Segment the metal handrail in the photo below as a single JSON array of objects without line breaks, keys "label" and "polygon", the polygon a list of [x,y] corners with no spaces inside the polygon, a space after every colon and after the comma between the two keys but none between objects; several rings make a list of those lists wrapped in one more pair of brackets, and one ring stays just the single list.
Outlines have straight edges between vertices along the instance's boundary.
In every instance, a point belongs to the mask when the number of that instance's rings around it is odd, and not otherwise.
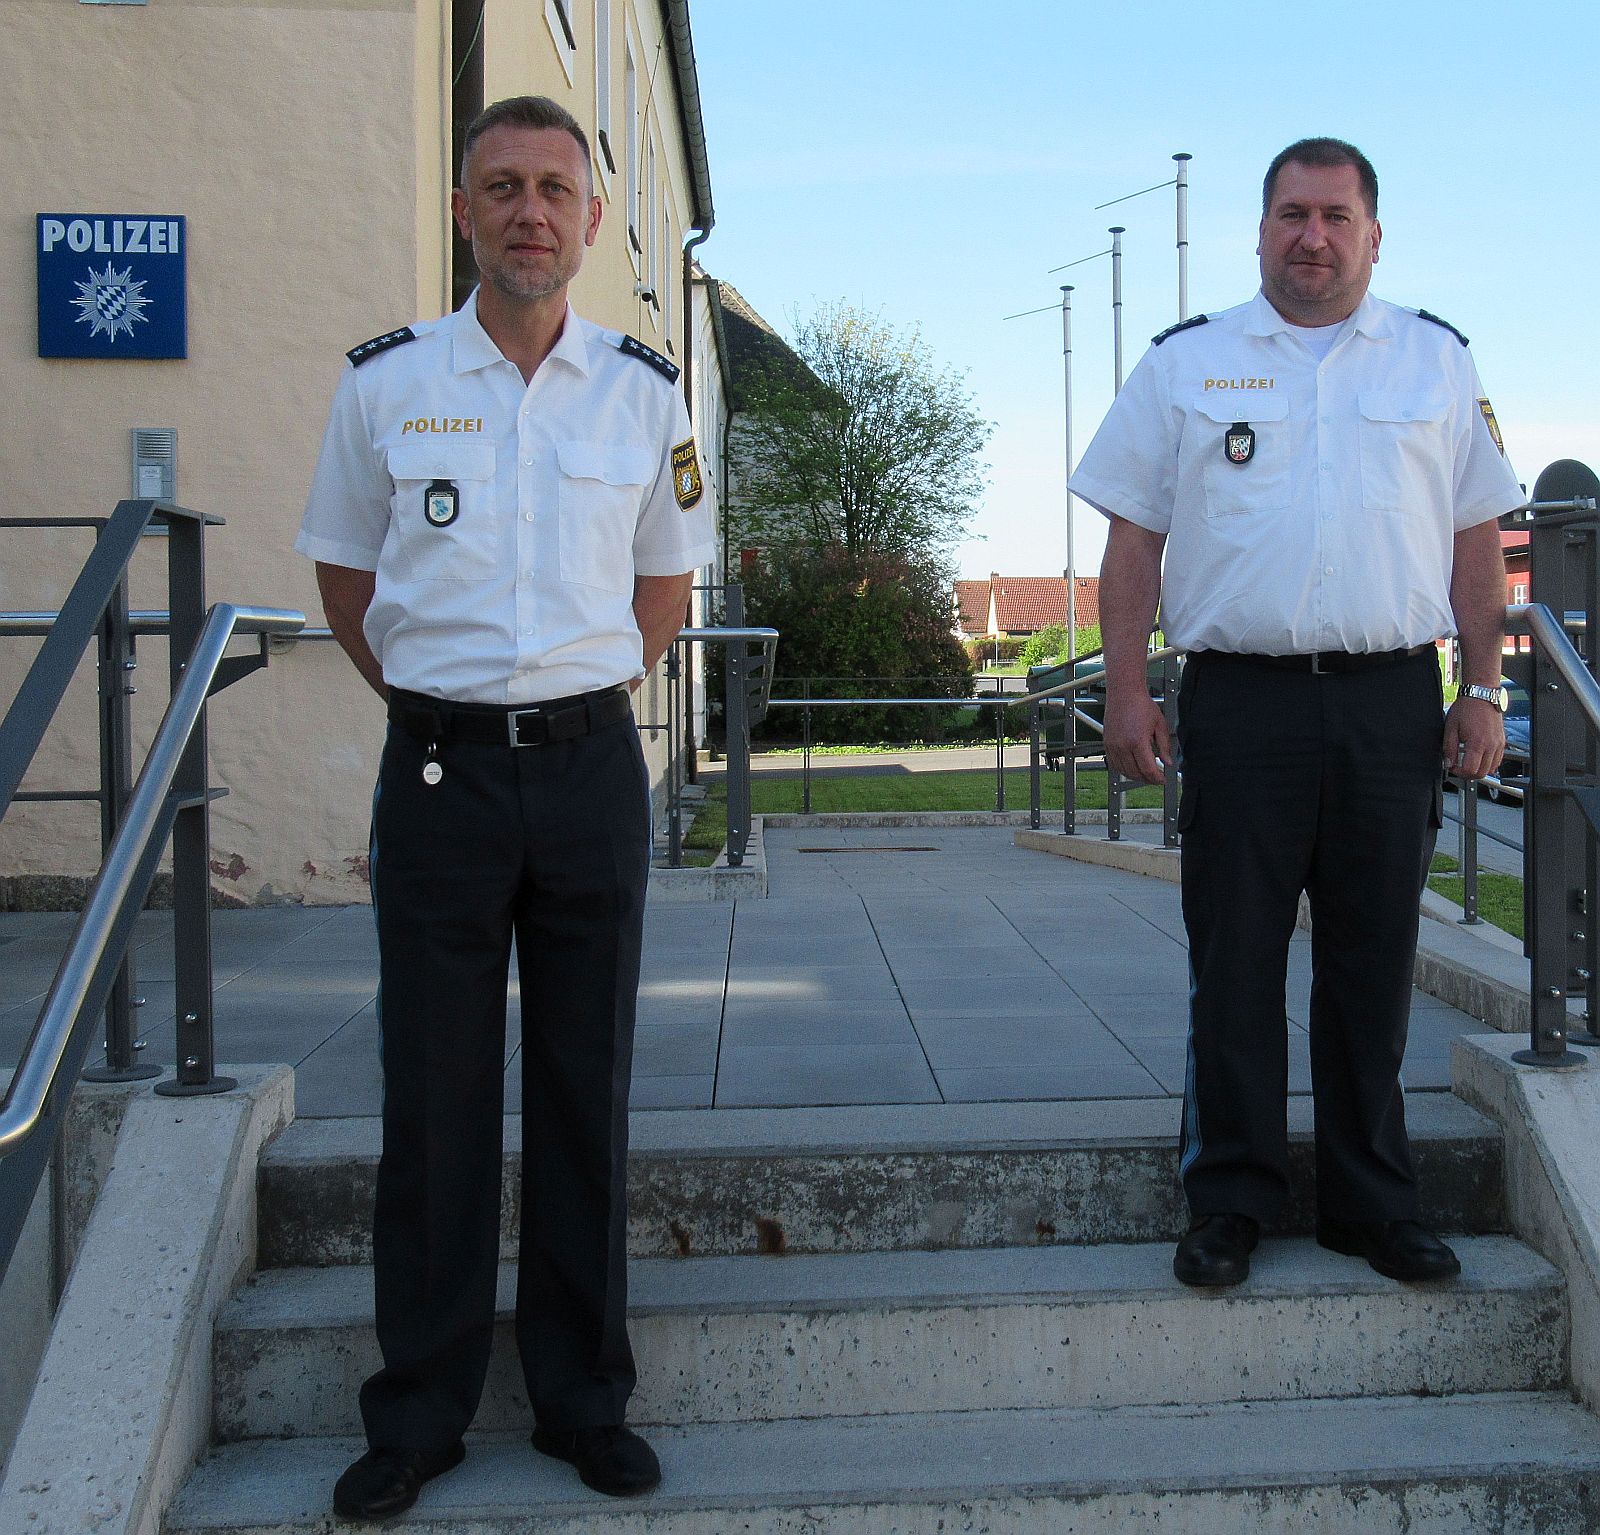
[{"label": "metal handrail", "polygon": [[130,905],[141,905],[147,892],[136,878],[142,865],[151,869],[150,848],[163,842],[171,827],[173,781],[222,662],[227,644],[236,632],[288,634],[304,626],[304,615],[295,611],[220,604],[212,606],[155,736],[118,831],[75,926],[37,1022],[0,1106],[0,1159],[20,1148],[37,1127],[50,1094],[57,1088],[70,1037],[85,1009],[96,977],[105,969],[112,934]]},{"label": "metal handrail", "polygon": [[[35,637],[49,634],[60,618],[60,611],[0,611],[0,637]],[[137,636],[161,636],[170,632],[171,614],[165,610],[131,610],[128,614],[128,631]],[[234,634],[243,636],[264,634],[278,640],[332,637],[332,631],[308,629],[291,633],[242,618]],[[241,614],[274,613],[279,611],[245,607],[238,610]]]}]

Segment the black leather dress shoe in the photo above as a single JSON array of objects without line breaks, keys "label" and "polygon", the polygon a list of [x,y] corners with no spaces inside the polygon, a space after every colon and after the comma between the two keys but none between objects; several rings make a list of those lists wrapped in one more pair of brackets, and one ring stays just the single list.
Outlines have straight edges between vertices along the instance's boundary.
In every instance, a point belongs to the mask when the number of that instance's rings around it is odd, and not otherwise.
[{"label": "black leather dress shoe", "polygon": [[1218,1287],[1240,1283],[1248,1276],[1250,1255],[1259,1240],[1259,1223],[1253,1218],[1238,1214],[1216,1214],[1194,1218],[1188,1231],[1177,1245],[1173,1262],[1174,1275],[1187,1286]]},{"label": "black leather dress shoe", "polygon": [[345,1471],[334,1486],[333,1510],[343,1519],[384,1520],[413,1506],[424,1483],[461,1463],[466,1452],[460,1440],[443,1450],[370,1449]]},{"label": "black leather dress shoe", "polygon": [[1401,1281],[1418,1282],[1452,1277],[1460,1273],[1459,1260],[1451,1248],[1414,1219],[1379,1222],[1351,1222],[1322,1218],[1318,1223],[1316,1236],[1319,1245],[1341,1254],[1362,1257],[1379,1273]]},{"label": "black leather dress shoe", "polygon": [[559,1431],[536,1426],[531,1435],[535,1450],[574,1465],[582,1481],[595,1490],[611,1496],[637,1496],[652,1490],[660,1483],[661,1471],[657,1456],[643,1438],[622,1424],[618,1424]]}]

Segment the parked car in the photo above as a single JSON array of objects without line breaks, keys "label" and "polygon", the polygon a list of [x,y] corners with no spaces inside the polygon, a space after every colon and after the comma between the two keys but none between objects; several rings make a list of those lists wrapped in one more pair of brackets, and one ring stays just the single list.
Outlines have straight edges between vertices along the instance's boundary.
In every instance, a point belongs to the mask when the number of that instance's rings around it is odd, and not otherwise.
[{"label": "parked car", "polygon": [[[1478,786],[1490,800],[1499,803],[1521,803],[1524,797],[1522,788],[1504,781],[1508,778],[1526,778],[1531,771],[1531,700],[1527,691],[1520,683],[1503,676],[1500,683],[1507,696],[1507,707],[1504,719],[1506,749],[1496,781],[1482,780]],[[1447,774],[1444,785],[1452,790],[1457,786],[1456,781]]]},{"label": "parked car", "polygon": [[1523,800],[1523,789],[1503,782],[1508,777],[1526,778],[1531,772],[1531,700],[1526,690],[1508,678],[1502,678],[1502,685],[1507,691],[1507,708],[1504,721],[1507,748],[1499,772],[1500,785],[1485,783],[1484,789],[1490,799],[1496,802],[1513,801],[1519,803]]}]

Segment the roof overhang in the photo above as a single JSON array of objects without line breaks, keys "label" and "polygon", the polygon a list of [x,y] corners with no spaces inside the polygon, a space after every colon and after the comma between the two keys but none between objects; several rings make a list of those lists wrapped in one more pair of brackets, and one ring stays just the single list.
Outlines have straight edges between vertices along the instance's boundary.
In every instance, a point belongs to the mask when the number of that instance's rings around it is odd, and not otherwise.
[{"label": "roof overhang", "polygon": [[662,13],[672,53],[673,73],[694,201],[693,227],[706,235],[715,223],[709,172],[709,163],[687,0],[662,0]]}]

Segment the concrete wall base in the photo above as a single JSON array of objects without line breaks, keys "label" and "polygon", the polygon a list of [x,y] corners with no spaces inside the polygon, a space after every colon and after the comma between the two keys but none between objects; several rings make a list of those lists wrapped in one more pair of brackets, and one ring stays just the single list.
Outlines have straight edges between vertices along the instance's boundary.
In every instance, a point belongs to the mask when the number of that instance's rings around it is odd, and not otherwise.
[{"label": "concrete wall base", "polygon": [[293,1118],[293,1074],[287,1067],[219,1067],[240,1080],[239,1089],[217,1097],[158,1099],[145,1083],[128,1105],[107,1180],[88,1224],[0,1490],[0,1529],[42,1535],[158,1535],[163,1511],[209,1444],[212,1396],[212,1329],[218,1311],[256,1259],[256,1168],[261,1148]]},{"label": "concrete wall base", "polygon": [[[5,1469],[49,1339],[59,1292],[71,1270],[96,1201],[110,1171],[114,1149],[129,1101],[149,1086],[147,1082],[100,1084],[83,1082],[74,1092],[64,1124],[58,1156],[42,1181],[18,1247],[0,1287],[0,1316],[5,1318],[6,1346],[0,1353],[0,1473]],[[11,1070],[0,1071],[0,1090],[10,1083]],[[59,1198],[54,1182],[58,1167],[62,1178]]]},{"label": "concrete wall base", "polygon": [[764,897],[768,894],[768,869],[763,837],[764,817],[753,816],[744,862],[736,867],[729,864],[726,843],[712,866],[671,869],[654,866],[650,871],[648,898],[654,902],[685,903]]},{"label": "concrete wall base", "polygon": [[1571,1321],[1571,1379],[1574,1390],[1591,1410],[1600,1409],[1600,1142],[1594,1131],[1600,1120],[1600,1058],[1582,1069],[1556,1070],[1518,1065],[1509,1058],[1522,1042],[1494,1035],[1457,1039],[1451,1056],[1455,1094],[1499,1122],[1503,1132],[1506,1211],[1512,1230],[1562,1271],[1566,1278]]}]

